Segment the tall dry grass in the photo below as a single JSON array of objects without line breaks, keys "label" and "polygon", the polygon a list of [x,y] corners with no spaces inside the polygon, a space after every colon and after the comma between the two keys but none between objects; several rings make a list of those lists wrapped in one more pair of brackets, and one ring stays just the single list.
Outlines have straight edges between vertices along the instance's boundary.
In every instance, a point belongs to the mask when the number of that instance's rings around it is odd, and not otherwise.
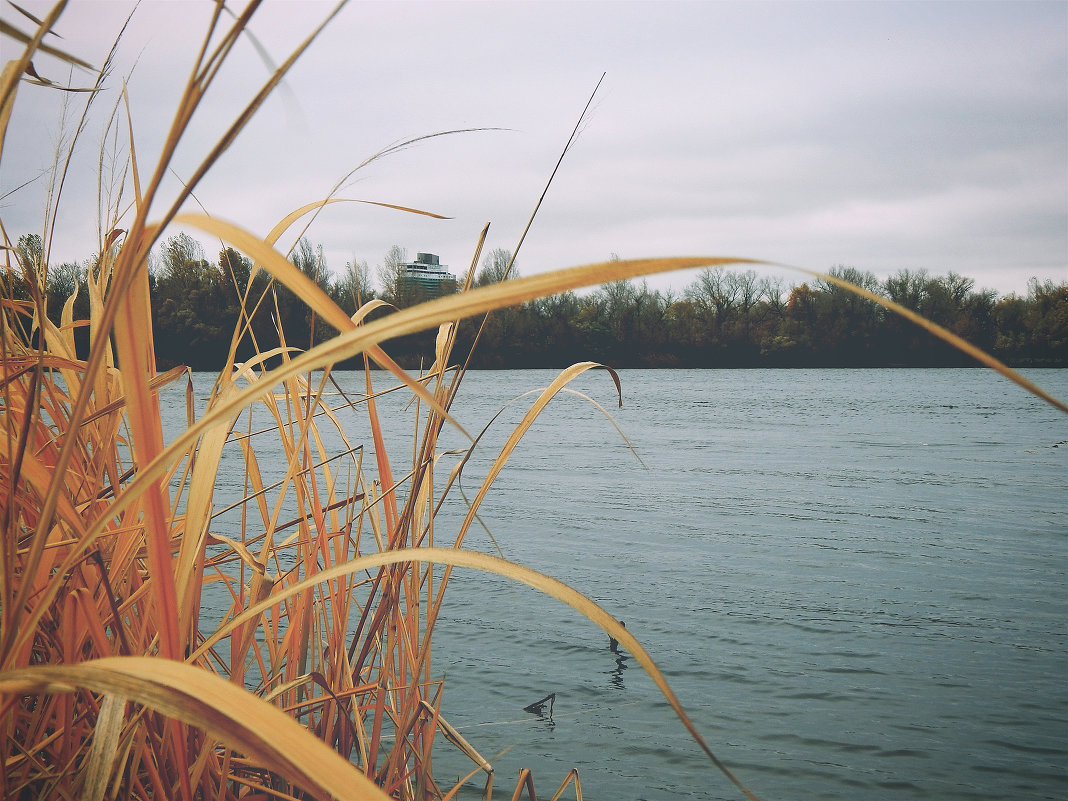
[{"label": "tall dry grass", "polygon": [[[438,511],[456,489],[465,458],[445,471],[438,437],[446,425],[463,428],[449,413],[464,378],[463,355],[452,351],[458,320],[560,291],[672,269],[745,261],[721,258],[681,258],[607,262],[471,289],[485,234],[476,244],[462,292],[368,322],[369,303],[350,318],[290,262],[277,244],[333,197],[296,209],[264,238],[205,214],[180,213],[193,190],[314,36],[300,44],[250,101],[175,198],[159,197],[163,177],[201,99],[259,4],[255,2],[227,26],[218,7],[167,140],[146,170],[130,139],[130,210],[103,221],[104,237],[87,279],[91,310],[88,320],[74,320],[72,297],[57,327],[45,314],[48,257],[28,258],[4,235],[6,269],[0,309],[2,420],[0,482],[0,794],[5,798],[107,799],[450,798],[461,785],[440,786],[431,761],[439,740],[463,751],[492,794],[493,766],[439,715],[442,687],[431,665],[434,627],[453,568],[487,570],[528,584],[576,608],[617,640],[649,672],[697,743],[745,796],[754,797],[713,755],[646,651],[614,617],[577,591],[533,570],[462,548],[482,501],[540,411],[577,376],[599,365],[583,362],[563,371],[539,397],[508,439],[455,529],[437,525]],[[153,354],[146,259],[153,244],[172,221],[199,228],[235,247],[300,296],[334,337],[305,351],[278,330],[278,343],[254,342],[256,357],[236,365],[237,344],[252,337],[249,319],[270,312],[271,296],[244,297],[229,356],[198,419],[185,371],[157,372]],[[5,23],[3,34],[22,40],[22,55],[5,66],[0,81],[0,144],[6,132],[15,94],[34,81],[30,58],[40,53],[87,66],[41,41],[62,13],[62,2],[28,35]],[[331,364],[361,354],[366,362],[364,394],[344,401],[368,420],[371,443],[350,442],[331,393]],[[238,452],[243,465],[240,533],[224,537],[213,524],[219,465],[226,450]],[[411,394],[423,411],[412,442],[387,442],[375,398],[397,389]],[[383,346],[394,337],[434,327],[439,329],[430,369],[414,379],[392,362]],[[185,381],[187,424],[169,445],[164,443],[159,392]],[[267,439],[285,454],[284,478],[270,488],[257,456]],[[220,623],[201,616],[207,586],[222,587],[231,603]],[[73,332],[83,325],[90,329],[91,351],[79,360]],[[533,777],[523,773],[512,795],[534,797]],[[581,796],[580,780],[572,771],[557,790]],[[108,75],[105,63],[87,94],[87,108]],[[253,410],[272,421],[266,431],[252,429]],[[373,446],[374,464],[363,463],[364,444]],[[57,196],[69,154],[57,169]],[[149,207],[167,209],[150,221]]]}]

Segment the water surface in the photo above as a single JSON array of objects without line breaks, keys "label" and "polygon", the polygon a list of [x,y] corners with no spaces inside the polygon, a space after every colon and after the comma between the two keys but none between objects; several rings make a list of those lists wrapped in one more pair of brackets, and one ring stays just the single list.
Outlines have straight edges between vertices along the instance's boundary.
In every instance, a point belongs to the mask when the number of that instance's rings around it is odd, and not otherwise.
[{"label": "water surface", "polygon": [[[480,513],[505,556],[567,582],[616,614],[649,650],[715,752],[762,799],[1048,799],[1068,797],[1068,493],[1068,418],[986,370],[630,371],[621,372],[625,405],[617,410],[611,380],[603,371],[586,375],[574,386],[609,407],[641,461],[589,401],[567,394],[554,401],[519,448]],[[437,632],[433,671],[446,679],[442,713],[496,768],[496,793],[510,796],[519,767],[532,768],[538,793],[550,797],[571,766],[579,768],[585,799],[741,798],[740,794],[709,764],[635,660],[610,652],[606,635],[571,609],[521,586],[485,574],[456,573]],[[522,392],[549,384],[554,371],[506,371],[469,374],[454,412],[473,431]],[[465,474],[464,487],[471,498],[492,457],[531,401],[530,397],[497,419]],[[441,783],[474,767],[442,739],[435,760]],[[410,436],[413,412],[399,399],[382,403],[396,436]],[[1028,375],[1061,398],[1068,397],[1068,371],[1044,370]],[[523,712],[523,706],[555,691],[552,721]],[[464,546],[495,553],[490,537],[475,530]],[[454,508],[438,523],[439,544],[461,514]],[[363,374],[342,374],[339,380],[359,393]],[[466,797],[479,797],[482,780],[475,778]]]}]

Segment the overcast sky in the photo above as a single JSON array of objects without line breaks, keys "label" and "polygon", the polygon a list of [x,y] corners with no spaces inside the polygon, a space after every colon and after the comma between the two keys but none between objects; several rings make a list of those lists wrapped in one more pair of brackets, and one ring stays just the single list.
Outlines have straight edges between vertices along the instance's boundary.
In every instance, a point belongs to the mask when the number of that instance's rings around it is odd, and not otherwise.
[{"label": "overcast sky", "polygon": [[[432,139],[360,170],[340,196],[419,207],[453,218],[435,220],[361,204],[339,204],[320,215],[309,233],[335,272],[355,257],[375,267],[391,245],[435,253],[458,274],[468,265],[482,225],[492,223],[488,247],[513,248],[594,85],[607,73],[582,132],[561,168],[518,259],[523,274],[620,257],[684,255],[746,256],[822,270],[845,264],[885,277],[902,268],[961,273],[1000,293],[1024,293],[1030,276],[1068,281],[1068,3],[1008,2],[695,2],[352,2],[336,18],[195,194],[208,212],[263,234],[295,207],[325,196],[337,180],[369,156],[399,140],[459,128],[501,128]],[[103,125],[127,74],[138,160],[153,164],[212,9],[206,0],[144,1],[124,37],[108,92],[96,105],[63,197],[52,261],[82,260],[96,249],[96,177]],[[61,129],[60,93],[22,85],[0,165],[0,216],[10,236],[41,230],[47,176],[14,193],[9,190],[48,170]],[[208,98],[173,166],[185,178],[267,74],[252,40],[244,39]],[[72,0],[52,43],[93,63],[100,64],[132,4]],[[267,1],[251,28],[276,63],[281,61],[333,4]],[[63,81],[67,70],[51,58],[37,57],[39,73]],[[677,274],[650,283],[681,290],[693,275]],[[22,0],[20,4],[42,17],[52,3]],[[5,4],[3,18],[27,30],[20,14]],[[198,235],[212,259],[219,243]],[[3,59],[15,57],[16,46],[3,40]]]}]

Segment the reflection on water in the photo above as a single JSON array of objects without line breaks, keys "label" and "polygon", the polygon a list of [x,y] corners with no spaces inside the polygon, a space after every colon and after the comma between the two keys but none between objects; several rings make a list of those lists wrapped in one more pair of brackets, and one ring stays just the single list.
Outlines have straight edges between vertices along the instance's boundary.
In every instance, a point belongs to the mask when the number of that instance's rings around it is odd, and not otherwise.
[{"label": "reflection on water", "polygon": [[[626,662],[628,657],[615,638],[609,635],[609,650],[616,655],[615,664],[615,668],[609,672],[610,676],[610,684],[614,687],[621,690],[625,689],[623,678],[623,672],[627,667]],[[625,628],[626,624],[623,620],[619,620],[620,625]]]},{"label": "reflection on water", "polygon": [[621,690],[625,689],[623,678],[623,671],[627,669],[628,656],[621,654],[615,658],[615,666],[612,670],[608,672],[610,676],[609,682],[614,687]]}]

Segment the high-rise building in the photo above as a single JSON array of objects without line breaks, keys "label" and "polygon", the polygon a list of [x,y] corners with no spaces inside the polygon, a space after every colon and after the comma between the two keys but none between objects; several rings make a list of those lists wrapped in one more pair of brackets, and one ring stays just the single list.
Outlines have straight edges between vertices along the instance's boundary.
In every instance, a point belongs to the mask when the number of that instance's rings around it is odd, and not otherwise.
[{"label": "high-rise building", "polygon": [[441,265],[438,256],[434,254],[419,252],[414,262],[403,264],[403,278],[421,288],[428,297],[436,297],[444,294],[446,286],[455,287],[456,277],[449,272],[446,265]]}]

